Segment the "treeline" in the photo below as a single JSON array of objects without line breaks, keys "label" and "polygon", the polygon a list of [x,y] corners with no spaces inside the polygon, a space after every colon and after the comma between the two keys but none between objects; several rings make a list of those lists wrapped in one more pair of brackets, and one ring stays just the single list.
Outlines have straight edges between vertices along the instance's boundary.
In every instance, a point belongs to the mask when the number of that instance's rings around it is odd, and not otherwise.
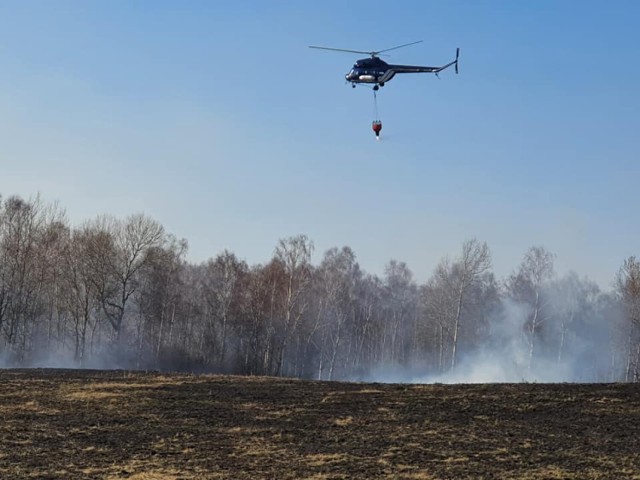
[{"label": "treeline", "polygon": [[38,199],[0,198],[0,363],[6,366],[61,365],[114,368],[146,368],[326,379],[369,379],[380,371],[403,371],[415,377],[437,376],[455,372],[480,359],[492,359],[524,378],[531,372],[553,370],[564,373],[563,380],[594,381],[638,381],[640,377],[640,263],[633,256],[622,263],[613,292],[602,292],[595,283],[572,272],[559,278],[554,272],[554,256],[542,247],[530,247],[510,277],[499,281],[493,275],[488,245],[475,239],[465,241],[456,258],[442,260],[427,283],[418,285],[406,263],[390,260],[382,277],[364,273],[350,247],[328,249],[317,266],[312,264],[313,243],[304,235],[282,239],[264,264],[249,265],[228,250],[199,265],[186,261],[187,243],[165,232],[160,223],[140,214],[121,219],[104,215],[75,228],[68,223],[61,208]]}]

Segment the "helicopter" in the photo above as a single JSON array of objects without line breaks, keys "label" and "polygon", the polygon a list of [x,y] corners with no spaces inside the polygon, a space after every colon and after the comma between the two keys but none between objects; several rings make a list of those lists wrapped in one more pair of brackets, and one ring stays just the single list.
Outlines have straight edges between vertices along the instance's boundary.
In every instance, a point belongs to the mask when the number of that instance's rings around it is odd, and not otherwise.
[{"label": "helicopter", "polygon": [[455,66],[455,72],[458,73],[458,66],[459,48],[456,49],[456,53],[455,60],[440,67],[402,65],[389,64],[379,58],[380,54],[420,43],[423,41],[421,40],[378,51],[363,51],[316,46],[308,46],[310,48],[342,52],[371,55],[367,58],[357,60],[350,71],[345,76],[346,81],[351,83],[352,87],[355,88],[357,84],[373,84],[373,90],[377,91],[393,78],[397,73],[433,73],[439,78],[439,72],[443,71],[451,66]]}]

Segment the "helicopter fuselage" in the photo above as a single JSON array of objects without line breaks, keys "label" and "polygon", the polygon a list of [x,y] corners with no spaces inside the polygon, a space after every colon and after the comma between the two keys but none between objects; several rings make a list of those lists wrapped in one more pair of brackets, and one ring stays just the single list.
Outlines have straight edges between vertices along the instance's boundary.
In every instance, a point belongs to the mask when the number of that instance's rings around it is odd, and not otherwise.
[{"label": "helicopter fuselage", "polygon": [[345,79],[353,85],[358,84],[371,84],[383,86],[387,82],[391,80],[397,73],[432,73],[438,69],[438,67],[417,66],[405,65],[395,65],[389,64],[377,57],[373,57],[357,60],[350,71],[345,75]]}]

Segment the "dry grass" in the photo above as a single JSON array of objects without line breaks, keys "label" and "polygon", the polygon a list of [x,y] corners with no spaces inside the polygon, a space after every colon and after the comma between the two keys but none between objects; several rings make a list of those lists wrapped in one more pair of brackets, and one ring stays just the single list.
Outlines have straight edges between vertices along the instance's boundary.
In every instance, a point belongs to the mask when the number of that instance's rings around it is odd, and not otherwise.
[{"label": "dry grass", "polygon": [[397,478],[401,479],[406,480],[434,480],[437,478],[432,475],[425,472],[412,472],[408,473],[404,473],[402,474]]},{"label": "dry grass", "polygon": [[314,467],[318,467],[345,462],[348,461],[348,456],[345,454],[341,454],[336,453],[332,454],[312,454],[305,456],[305,461],[309,466]]},{"label": "dry grass", "polygon": [[60,409],[48,407],[43,405],[38,400],[32,400],[15,404],[0,404],[0,415],[8,417],[12,415],[23,413],[35,413],[45,415],[57,415],[61,413]]},{"label": "dry grass", "polygon": [[106,477],[107,480],[171,480],[177,480],[182,477],[176,475],[168,474],[165,472],[145,472],[131,475],[121,476],[113,476],[111,475]]},{"label": "dry grass", "polygon": [[338,426],[343,427],[345,427],[351,425],[354,421],[352,416],[347,416],[347,417],[335,419],[333,423]]},{"label": "dry grass", "polygon": [[286,450],[281,447],[276,443],[260,437],[253,437],[250,442],[239,442],[234,445],[234,456],[241,457],[249,457],[260,458],[281,455],[286,455]]},{"label": "dry grass", "polygon": [[67,391],[61,395],[65,400],[80,401],[94,401],[111,400],[125,397],[125,394],[116,392],[99,390],[85,389]]},{"label": "dry grass", "polygon": [[176,470],[161,471],[151,468],[145,471],[144,467],[139,466],[134,468],[142,469],[143,471],[132,473],[128,473],[133,468],[134,467],[126,467],[122,468],[122,471],[127,473],[114,474],[107,474],[104,480],[173,480],[184,479],[185,477],[180,475],[180,472]]},{"label": "dry grass", "polygon": [[148,390],[161,389],[171,385],[182,385],[186,383],[184,380],[171,379],[171,377],[161,376],[151,378],[146,382],[121,382],[117,381],[103,382],[96,382],[88,384],[73,384],[63,385],[59,388],[58,395],[64,399],[75,401],[98,401],[111,400],[120,398],[130,396],[132,390]]}]

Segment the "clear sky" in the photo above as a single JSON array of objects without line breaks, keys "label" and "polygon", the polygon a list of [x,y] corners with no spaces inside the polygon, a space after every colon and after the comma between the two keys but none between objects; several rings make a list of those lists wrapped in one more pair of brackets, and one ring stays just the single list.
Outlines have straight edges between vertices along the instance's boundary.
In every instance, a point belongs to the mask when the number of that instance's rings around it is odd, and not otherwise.
[{"label": "clear sky", "polygon": [[[640,28],[640,2],[630,1],[369,1],[62,1],[0,0],[0,193],[29,197],[39,192],[46,201],[60,201],[73,225],[107,212],[120,216],[142,211],[161,222],[169,232],[189,240],[191,261],[201,261],[227,248],[252,264],[269,260],[278,239],[303,232],[316,242],[316,262],[329,247],[350,245],[367,271],[380,274],[390,258],[406,261],[420,282],[426,280],[441,257],[458,253],[463,240],[474,236],[490,244],[498,277],[511,273],[531,245],[543,245],[556,254],[558,271],[573,269],[608,288],[625,256],[640,254]],[[393,52],[389,62],[434,65],[452,61],[456,47],[461,47],[460,74],[398,76],[379,92],[383,139],[377,143],[371,130],[373,103],[371,90],[345,85],[344,75],[359,55],[310,50],[308,44],[375,51],[420,39],[423,43]]]}]

